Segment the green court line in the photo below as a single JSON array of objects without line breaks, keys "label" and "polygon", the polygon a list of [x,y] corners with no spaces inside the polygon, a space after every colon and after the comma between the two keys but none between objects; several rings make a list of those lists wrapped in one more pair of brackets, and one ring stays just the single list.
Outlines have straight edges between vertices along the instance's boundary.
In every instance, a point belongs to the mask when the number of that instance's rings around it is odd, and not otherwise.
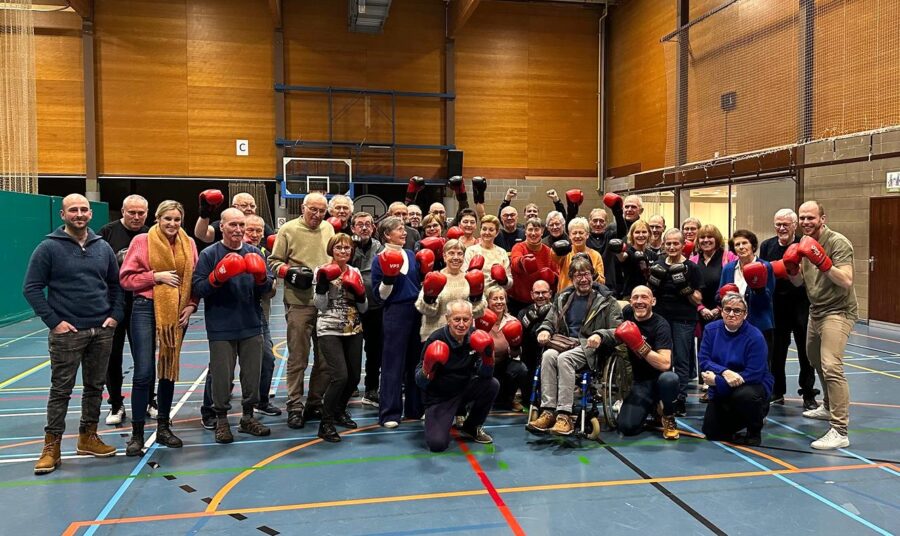
[{"label": "green court line", "polygon": [[[10,488],[98,482],[120,480],[127,478],[144,479],[159,478],[169,476],[181,477],[186,476],[239,473],[250,470],[262,471],[348,465],[377,462],[423,459],[443,457],[464,457],[463,452],[453,452],[431,453],[424,453],[331,460],[300,462],[281,464],[272,464],[258,467],[254,466],[173,471],[160,470],[131,476],[127,475],[109,475],[89,477],[78,477],[49,480],[40,479],[20,481],[10,481],[0,482],[0,489]],[[494,454],[485,450],[472,450],[472,454],[479,455]]]}]

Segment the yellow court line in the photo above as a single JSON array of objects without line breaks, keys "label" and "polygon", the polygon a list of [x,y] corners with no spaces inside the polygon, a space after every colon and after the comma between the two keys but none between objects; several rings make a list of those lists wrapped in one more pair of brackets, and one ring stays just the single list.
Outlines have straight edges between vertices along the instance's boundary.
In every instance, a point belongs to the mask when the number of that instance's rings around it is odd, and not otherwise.
[{"label": "yellow court line", "polygon": [[900,379],[900,375],[893,374],[888,372],[878,370],[850,363],[844,362],[844,365],[847,366],[875,373],[897,379]]},{"label": "yellow court line", "polygon": [[[322,442],[322,439],[317,438],[284,450],[266,458],[259,462],[249,469],[242,472],[236,476],[223,486],[213,497],[205,511],[207,512],[215,512],[223,499],[237,484],[257,470],[286,455]],[[369,425],[341,433],[342,436],[366,430],[377,428],[378,424]]]},{"label": "yellow court line", "polygon": [[[794,470],[798,469],[797,467],[779,458],[743,445],[739,445],[731,442],[722,441],[722,443],[726,445],[760,457],[768,460],[787,469]],[[705,439],[704,435],[682,430],[678,431],[683,435],[701,439]]]},{"label": "yellow court line", "polygon": [[0,390],[13,391],[11,390],[6,390],[5,387],[14,383],[21,379],[26,377],[50,365],[50,359],[41,363],[0,383]]},{"label": "yellow court line", "polygon": [[[251,514],[314,509],[321,508],[366,505],[487,495],[488,490],[480,489],[424,494],[378,497],[307,503],[229,509],[225,510],[185,512],[181,513],[79,521],[72,522],[62,536],[74,536],[79,529],[90,526],[126,524],[161,521],[215,517],[238,514],[246,515]],[[871,469],[891,466],[885,463],[840,466],[828,466],[792,469],[765,470],[730,473],[721,473],[638,479],[553,484],[498,488],[497,493],[518,493],[638,485],[740,478]]]},{"label": "yellow court line", "polygon": [[279,347],[286,345],[287,340],[285,340],[273,345],[273,353],[276,358],[287,361],[287,356],[284,355],[278,351]]}]

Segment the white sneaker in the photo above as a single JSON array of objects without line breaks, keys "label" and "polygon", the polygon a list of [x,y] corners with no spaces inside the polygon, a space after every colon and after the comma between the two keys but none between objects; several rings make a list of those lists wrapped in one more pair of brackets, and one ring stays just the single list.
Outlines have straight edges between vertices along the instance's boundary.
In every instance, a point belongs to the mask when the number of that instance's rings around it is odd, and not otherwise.
[{"label": "white sneaker", "polygon": [[803,417],[813,419],[829,421],[831,418],[830,410],[823,405],[819,405],[816,409],[812,410],[807,410],[802,413]]},{"label": "white sneaker", "polygon": [[398,427],[400,422],[396,421],[386,421],[383,426],[388,429],[393,429]]},{"label": "white sneaker", "polygon": [[125,413],[124,407],[120,407],[116,410],[111,408],[105,420],[106,425],[117,425],[122,424],[126,414]]},{"label": "white sneaker", "polygon": [[817,440],[814,441],[809,445],[813,448],[819,450],[831,450],[849,447],[850,443],[847,435],[841,435],[835,428],[830,428],[827,433]]}]

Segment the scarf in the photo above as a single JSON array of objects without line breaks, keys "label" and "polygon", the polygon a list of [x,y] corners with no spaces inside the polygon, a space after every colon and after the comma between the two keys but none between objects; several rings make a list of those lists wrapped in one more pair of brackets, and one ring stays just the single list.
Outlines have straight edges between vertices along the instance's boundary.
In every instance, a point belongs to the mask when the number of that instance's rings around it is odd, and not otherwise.
[{"label": "scarf", "polygon": [[156,334],[159,345],[159,352],[157,364],[157,378],[178,381],[180,354],[184,333],[178,324],[180,314],[190,301],[191,282],[194,269],[190,241],[184,230],[180,229],[173,246],[165,236],[158,224],[151,227],[148,233],[149,263],[152,271],[174,271],[180,276],[180,284],[177,288],[162,284],[154,285],[154,308],[156,327]]}]

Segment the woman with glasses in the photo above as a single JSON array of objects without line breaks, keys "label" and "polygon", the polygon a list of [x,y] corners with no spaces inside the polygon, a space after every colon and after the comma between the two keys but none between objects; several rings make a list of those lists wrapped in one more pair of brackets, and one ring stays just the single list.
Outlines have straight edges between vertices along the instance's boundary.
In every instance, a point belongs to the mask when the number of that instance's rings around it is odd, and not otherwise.
[{"label": "woman with glasses", "polygon": [[545,231],[546,235],[543,237],[543,241],[547,246],[552,247],[554,243],[560,240],[568,240],[565,230],[565,218],[562,212],[558,211],[551,211],[547,216],[545,222]]},{"label": "woman with glasses", "polygon": [[[747,321],[748,305],[743,295],[735,292],[727,292],[722,300],[722,319],[713,322],[706,326],[699,354],[701,376],[708,389],[709,397],[702,428],[708,440],[737,441],[753,446],[761,444],[761,432],[769,406],[768,402],[774,382],[768,368],[766,343],[761,332]],[[747,433],[742,437],[735,437],[744,428]]]},{"label": "woman with glasses", "polygon": [[774,344],[774,322],[773,299],[775,287],[775,277],[770,263],[757,257],[758,241],[756,235],[750,231],[741,229],[734,232],[731,241],[731,247],[737,255],[738,259],[729,263],[723,268],[719,284],[720,290],[731,284],[730,289],[745,296],[749,306],[747,321],[761,331],[766,342],[768,353],[768,362],[771,369]]},{"label": "woman with glasses", "polygon": [[360,270],[348,265],[353,256],[354,246],[351,237],[344,233],[337,233],[329,241],[325,252],[332,258],[332,262],[319,267],[315,275],[315,303],[318,313],[316,324],[320,354],[325,361],[329,371],[328,383],[323,396],[322,416],[317,436],[328,442],[338,442],[342,440],[335,428],[335,424],[353,430],[358,427],[347,409],[347,404],[352,394],[356,390],[361,376],[362,346],[363,342],[361,316],[368,309],[366,290]]},{"label": "woman with glasses", "polygon": [[588,256],[592,263],[597,283],[606,284],[603,260],[599,252],[587,247],[586,243],[590,230],[589,221],[583,217],[577,217],[568,222],[568,233],[571,244],[570,251],[564,255],[560,256],[554,250],[554,257],[559,266],[559,279],[557,285],[557,293],[574,283],[568,277],[568,270],[574,256],[580,254]]},{"label": "woman with glasses", "polygon": [[422,228],[425,235],[415,245],[413,249],[417,254],[424,249],[430,249],[434,254],[434,262],[430,270],[438,271],[444,268],[445,262],[442,256],[442,248],[445,241],[441,236],[444,230],[443,224],[443,220],[440,216],[433,214],[427,214],[422,221]]}]

